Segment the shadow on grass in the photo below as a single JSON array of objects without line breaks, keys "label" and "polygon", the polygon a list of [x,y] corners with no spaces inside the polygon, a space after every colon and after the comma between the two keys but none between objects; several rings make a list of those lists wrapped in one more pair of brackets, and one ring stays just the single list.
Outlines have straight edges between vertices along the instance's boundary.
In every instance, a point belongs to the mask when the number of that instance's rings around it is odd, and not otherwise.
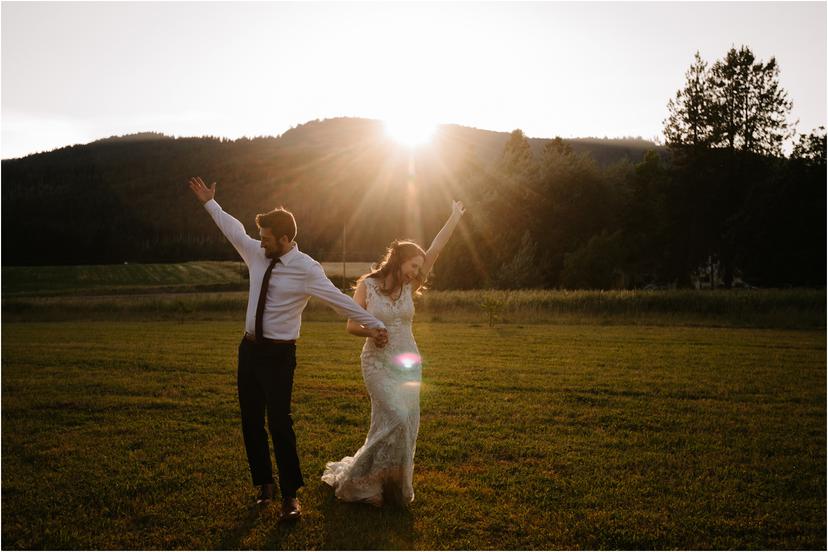
[{"label": "shadow on grass", "polygon": [[[222,538],[218,549],[225,550],[236,550],[244,548],[241,544],[244,540],[254,529],[258,525],[269,520],[276,522],[278,510],[273,506],[263,507],[253,504],[246,508],[238,519],[238,523],[235,529]],[[278,538],[274,540],[278,544]]]},{"label": "shadow on grass", "polygon": [[413,550],[417,548],[412,514],[407,508],[399,506],[388,506],[379,508],[366,504],[341,502],[335,498],[332,489],[324,488],[319,505],[323,520],[323,549],[330,550]]}]

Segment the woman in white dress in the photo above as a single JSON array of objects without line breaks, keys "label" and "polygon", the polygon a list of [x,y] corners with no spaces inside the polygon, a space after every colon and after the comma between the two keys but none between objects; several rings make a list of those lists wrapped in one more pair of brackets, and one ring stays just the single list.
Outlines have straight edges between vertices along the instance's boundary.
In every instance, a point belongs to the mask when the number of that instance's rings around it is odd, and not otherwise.
[{"label": "woman in white dress", "polygon": [[366,337],[361,356],[363,378],[371,399],[371,416],[370,427],[364,445],[352,456],[347,456],[340,461],[327,463],[322,480],[333,487],[338,498],[350,502],[366,502],[380,507],[388,501],[404,505],[415,500],[412,482],[416,442],[419,426],[419,396],[421,376],[421,361],[411,326],[414,314],[413,296],[424,283],[437,258],[452,234],[465,210],[461,202],[453,201],[451,215],[426,252],[413,242],[399,240],[392,243],[380,264],[358,280],[354,300],[386,325],[388,332],[388,344],[380,349],[369,336],[369,330],[352,320],[348,321],[347,330],[354,335]]}]

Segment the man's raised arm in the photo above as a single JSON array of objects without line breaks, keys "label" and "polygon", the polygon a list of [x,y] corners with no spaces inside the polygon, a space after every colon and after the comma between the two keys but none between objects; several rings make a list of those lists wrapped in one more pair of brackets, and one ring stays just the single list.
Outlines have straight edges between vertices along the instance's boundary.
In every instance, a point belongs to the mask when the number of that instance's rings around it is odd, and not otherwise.
[{"label": "man's raised arm", "polygon": [[225,212],[215,200],[216,182],[212,183],[211,187],[207,187],[200,176],[189,179],[189,186],[195,195],[202,203],[218,227],[246,262],[260,249],[260,242],[250,237],[241,222]]}]

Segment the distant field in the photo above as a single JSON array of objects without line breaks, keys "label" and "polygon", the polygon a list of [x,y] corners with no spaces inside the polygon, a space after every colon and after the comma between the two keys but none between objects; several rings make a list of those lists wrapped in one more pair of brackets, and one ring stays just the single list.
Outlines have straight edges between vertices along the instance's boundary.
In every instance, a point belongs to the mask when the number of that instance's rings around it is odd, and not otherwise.
[{"label": "distant field", "polygon": [[416,501],[409,510],[376,510],[366,506],[339,503],[319,478],[325,462],[353,453],[364,442],[370,407],[358,368],[359,340],[344,333],[343,323],[305,322],[294,394],[294,414],[307,486],[301,493],[305,518],[292,529],[276,526],[274,509],[255,511],[242,445],[234,373],[241,321],[9,323],[4,319],[2,338],[2,540],[4,549],[624,549],[826,549],[826,332],[719,328],[537,324],[529,326],[416,322],[415,332],[425,361],[421,425],[415,468]]},{"label": "distant field", "polygon": [[[497,325],[521,323],[636,324],[785,328],[826,328],[826,294],[823,290],[643,291],[574,291],[536,290],[506,291],[501,290],[447,291],[428,290],[415,301],[419,319],[437,322],[474,322]],[[236,320],[244,316],[247,300],[246,284],[244,290],[204,293],[159,292],[143,287],[143,293],[88,295],[73,293],[39,296],[34,294],[2,296],[3,321],[114,320]],[[338,320],[339,316],[318,300],[312,299],[304,315],[306,320]]]},{"label": "distant field", "polygon": [[[2,292],[4,296],[88,294],[183,292],[215,290],[248,289],[247,268],[241,261],[199,261],[183,263],[26,267],[2,267]],[[346,278],[356,278],[367,271],[371,263],[346,263]],[[321,263],[332,280],[342,276],[342,263]]]},{"label": "distant field", "polygon": [[[419,319],[435,322],[482,322],[490,325],[524,323],[616,324],[675,325],[774,328],[826,328],[826,289],[804,289],[601,291],[533,290],[479,290],[451,291],[428,289],[415,300]],[[31,267],[2,267],[2,312],[4,321],[15,322],[74,320],[225,320],[241,318],[246,307],[249,283],[244,263],[204,261],[174,264]],[[311,320],[338,320],[338,316],[316,299],[311,299],[304,318]],[[345,289],[349,294],[352,281],[369,270],[371,263],[346,263]],[[334,283],[343,288],[342,263],[321,263]]]},{"label": "distant field", "polygon": [[[786,328],[826,328],[826,289],[682,290],[627,291],[495,290],[444,291],[429,289],[415,301],[419,318],[435,322],[481,322],[492,325],[521,323],[638,324]],[[37,267],[2,267],[2,312],[4,321],[111,320],[216,320],[237,319],[244,314],[249,284],[244,263],[206,261],[174,264]],[[337,320],[338,316],[317,300],[312,300],[304,316],[312,320]],[[369,270],[371,263],[345,263],[348,282]],[[342,263],[322,263],[333,282],[342,287]]]}]

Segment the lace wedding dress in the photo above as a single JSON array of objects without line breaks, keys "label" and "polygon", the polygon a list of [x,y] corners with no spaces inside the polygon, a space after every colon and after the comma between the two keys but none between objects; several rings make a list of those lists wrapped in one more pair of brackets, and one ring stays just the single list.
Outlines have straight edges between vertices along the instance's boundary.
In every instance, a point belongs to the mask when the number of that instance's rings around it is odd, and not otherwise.
[{"label": "lace wedding dress", "polygon": [[421,377],[421,361],[411,328],[414,312],[411,284],[404,284],[397,300],[380,293],[377,279],[367,278],[365,282],[366,288],[367,310],[387,326],[389,340],[385,348],[377,348],[371,339],[366,339],[361,356],[363,379],[371,398],[371,414],[370,427],[364,445],[352,456],[345,457],[340,461],[327,463],[322,480],[334,488],[336,496],[344,501],[365,502],[378,506],[388,501],[404,504],[412,502],[414,498],[412,482],[416,442],[419,426],[419,396]]}]

